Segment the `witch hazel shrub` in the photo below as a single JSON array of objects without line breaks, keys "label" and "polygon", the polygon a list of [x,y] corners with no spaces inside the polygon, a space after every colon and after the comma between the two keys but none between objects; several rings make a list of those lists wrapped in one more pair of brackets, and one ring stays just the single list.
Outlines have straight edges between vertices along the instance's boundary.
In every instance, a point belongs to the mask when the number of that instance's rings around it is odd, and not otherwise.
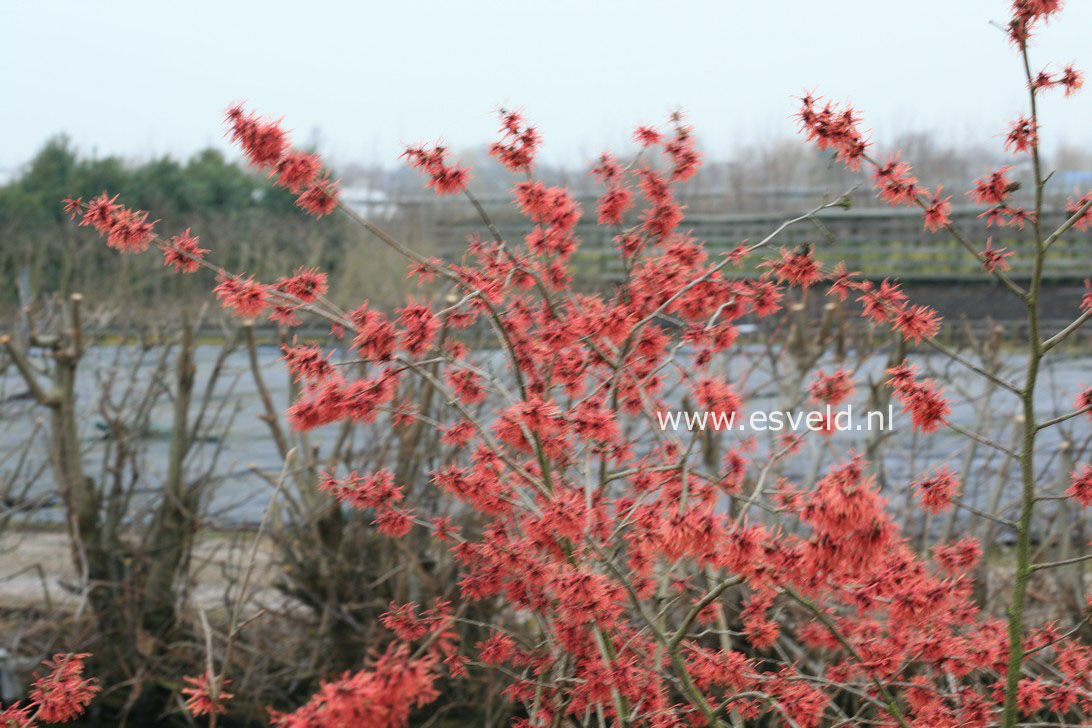
[{"label": "witch hazel shrub", "polygon": [[[895,279],[873,284],[843,265],[823,266],[808,247],[775,250],[779,232],[845,200],[830,201],[725,254],[714,254],[685,232],[676,189],[702,166],[693,131],[679,113],[662,126],[640,126],[625,159],[604,153],[590,170],[603,188],[595,211],[583,210],[571,192],[534,176],[541,135],[518,111],[502,110],[500,136],[489,153],[512,173],[514,203],[532,227],[520,240],[505,237],[472,194],[472,174],[442,145],[412,146],[403,156],[437,195],[461,195],[481,214],[483,231],[457,263],[421,255],[339,201],[337,184],[317,156],[296,150],[280,124],[235,105],[227,111],[228,132],[248,159],[313,215],[347,214],[368,234],[362,245],[385,244],[402,253],[425,295],[398,310],[342,309],[328,298],[326,273],[303,267],[269,283],[216,266],[191,229],[170,236],[111,195],[65,201],[69,212],[124,254],[157,248],[180,275],[206,268],[217,273],[216,297],[232,313],[293,327],[306,316],[324,320],[358,367],[340,366],[319,342],[286,345],[283,361],[303,389],[287,416],[302,431],[337,422],[425,421],[462,454],[431,472],[433,486],[484,518],[473,533],[447,518],[422,519],[391,472],[330,472],[320,485],[346,506],[371,512],[375,527],[393,539],[424,528],[452,551],[462,569],[455,604],[394,604],[383,620],[392,640],[357,673],[333,678],[296,712],[271,714],[279,726],[401,726],[439,694],[437,685],[479,670],[495,671],[523,726],[864,725],[936,726],[1071,722],[1092,711],[1092,650],[1077,636],[1088,614],[1073,615],[1071,626],[1030,624],[1024,613],[1030,575],[1057,564],[1033,563],[1030,542],[1042,498],[1069,498],[1079,507],[1092,503],[1092,468],[1078,465],[1064,494],[1037,481],[1035,441],[1042,429],[1090,414],[1092,391],[1080,393],[1072,413],[1044,421],[1033,400],[1041,360],[1092,316],[1092,292],[1063,331],[1041,331],[1038,307],[1044,259],[1067,229],[1092,225],[1092,194],[1078,192],[1060,229],[1044,229],[1038,96],[1078,90],[1082,76],[1074,67],[1036,72],[1027,57],[1033,32],[1059,12],[1060,2],[1014,2],[1007,32],[1027,71],[1028,111],[1012,123],[1003,145],[1034,168],[1034,206],[1018,206],[1008,166],[988,173],[967,193],[994,225],[1027,227],[1033,243],[1011,251],[968,238],[950,219],[952,193],[920,184],[908,159],[875,156],[857,110],[805,93],[797,115],[804,134],[851,169],[868,173],[880,198],[895,206],[917,207],[924,227],[949,234],[1028,309],[1026,360],[1018,382],[983,369],[937,341],[941,317],[927,304],[910,301]],[[740,319],[770,317],[809,294],[857,306],[863,324],[891,329],[901,351],[933,349],[1000,388],[1023,415],[1023,434],[1015,450],[952,424],[948,391],[905,359],[893,362],[884,375],[888,391],[922,436],[953,429],[1018,461],[1020,499],[1011,524],[1018,536],[1005,620],[990,617],[975,603],[973,571],[986,547],[971,536],[937,545],[925,558],[909,548],[862,454],[847,451],[807,489],[776,474],[814,432],[789,434],[764,451],[740,438],[711,463],[696,444],[703,435],[659,428],[654,413],[683,406],[728,413],[747,409],[738,385],[719,374],[717,364],[737,346]],[[570,262],[581,244],[574,231],[585,214],[609,229],[626,277],[599,295],[575,292]],[[460,644],[454,627],[470,602],[500,599],[520,618],[518,631],[498,625],[480,643]],[[962,475],[940,466],[913,484],[918,506],[934,514],[952,509]],[[839,404],[856,389],[852,371],[819,371],[807,386],[813,402]],[[415,411],[398,397],[401,386],[416,377],[444,401],[443,421]],[[217,713],[223,707],[200,679],[188,691],[194,712]],[[470,326],[489,334],[494,367],[458,336]],[[1013,255],[1033,258],[1031,279],[1015,280],[1006,273]]]}]

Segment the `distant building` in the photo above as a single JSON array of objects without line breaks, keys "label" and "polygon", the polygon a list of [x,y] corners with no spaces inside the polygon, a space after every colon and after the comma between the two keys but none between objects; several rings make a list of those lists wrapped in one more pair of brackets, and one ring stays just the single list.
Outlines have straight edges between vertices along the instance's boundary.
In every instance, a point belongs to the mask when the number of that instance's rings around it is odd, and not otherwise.
[{"label": "distant building", "polygon": [[1057,172],[1055,175],[1059,183],[1064,190],[1068,191],[1073,187],[1077,187],[1086,188],[1092,185],[1092,170],[1072,170]]},{"label": "distant building", "polygon": [[348,185],[341,188],[340,198],[343,203],[363,216],[373,219],[387,218],[394,217],[400,206],[385,192],[362,185]]}]

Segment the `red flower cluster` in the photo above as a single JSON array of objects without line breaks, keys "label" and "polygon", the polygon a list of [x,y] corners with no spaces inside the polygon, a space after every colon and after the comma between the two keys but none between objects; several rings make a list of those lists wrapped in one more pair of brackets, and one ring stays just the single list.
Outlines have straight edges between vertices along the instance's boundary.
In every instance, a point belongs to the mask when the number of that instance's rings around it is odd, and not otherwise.
[{"label": "red flower cluster", "polygon": [[910,412],[913,426],[925,433],[934,431],[944,422],[951,411],[942,395],[943,391],[931,380],[917,380],[914,368],[904,363],[886,371],[891,378],[887,381],[893,388],[897,396],[904,407],[903,412]]},{"label": "red flower cluster", "polygon": [[958,491],[960,486],[958,479],[946,467],[938,470],[930,477],[914,484],[919,493],[923,508],[933,514],[944,511],[951,505],[952,499]]},{"label": "red flower cluster", "polygon": [[857,170],[870,145],[859,128],[860,121],[855,110],[847,104],[843,107],[829,101],[820,108],[821,98],[806,92],[800,99],[801,105],[800,111],[796,115],[806,136],[809,141],[815,140],[820,150],[835,149],[838,159],[851,169]]},{"label": "red flower cluster", "polygon": [[1065,494],[1080,502],[1084,507],[1092,506],[1092,465],[1085,465],[1082,470],[1072,472],[1072,482]]},{"label": "red flower cluster", "polygon": [[943,186],[938,186],[936,192],[930,201],[925,205],[925,227],[931,231],[935,231],[949,224],[951,211],[950,196],[942,199],[940,196],[943,190]]},{"label": "red flower cluster", "polygon": [[241,104],[235,104],[227,110],[226,117],[232,141],[239,143],[250,163],[257,168],[269,171],[277,184],[299,195],[295,204],[316,217],[322,217],[331,213],[338,205],[338,184],[322,173],[322,162],[317,156],[292,149],[287,133],[282,128],[279,121],[272,121],[246,111]]},{"label": "red flower cluster", "polygon": [[621,225],[625,214],[634,204],[633,195],[630,189],[624,182],[624,171],[621,165],[608,152],[601,156],[598,165],[590,172],[607,186],[606,192],[599,198],[598,209],[598,222],[602,225]]},{"label": "red flower cluster", "polygon": [[198,677],[183,676],[184,681],[189,685],[181,690],[182,694],[188,696],[185,702],[186,707],[193,716],[198,717],[205,715],[223,714],[227,712],[227,707],[223,704],[235,696],[231,693],[222,689],[226,684],[230,684],[231,680],[224,680],[213,688],[214,680],[207,671]]},{"label": "red flower cluster", "polygon": [[165,265],[172,265],[177,272],[191,273],[196,271],[208,250],[199,247],[199,236],[192,236],[189,227],[184,232],[171,238],[168,244],[164,248]]},{"label": "red flower cluster", "polygon": [[520,112],[501,109],[499,113],[501,118],[503,139],[491,145],[489,149],[489,155],[495,158],[503,165],[513,171],[530,171],[533,164],[536,152],[541,140],[536,129],[526,124]]},{"label": "red flower cluster", "polygon": [[937,563],[945,571],[952,574],[965,573],[977,564],[981,557],[982,551],[978,540],[972,537],[966,537],[955,542],[938,545],[934,550]]},{"label": "red flower cluster", "polygon": [[411,168],[418,170],[430,178],[428,186],[434,190],[437,195],[448,195],[461,193],[466,188],[470,178],[470,174],[468,168],[449,165],[446,160],[448,151],[443,145],[434,145],[431,149],[421,146],[415,146],[407,147],[402,156],[406,158]]},{"label": "red flower cluster", "polygon": [[793,250],[783,248],[779,250],[780,259],[768,261],[759,266],[768,267],[771,273],[781,282],[806,288],[822,280],[821,268],[815,260],[810,246],[803,246]]},{"label": "red flower cluster", "polygon": [[422,658],[411,657],[407,645],[394,645],[375,660],[371,668],[325,683],[305,705],[292,713],[271,712],[272,725],[281,728],[355,728],[362,726],[401,728],[407,726],[411,710],[416,706],[424,706],[439,696],[434,684],[438,676],[436,655],[432,654]]},{"label": "red flower cluster", "polygon": [[907,340],[918,341],[935,337],[940,330],[941,320],[939,314],[930,307],[922,305],[903,305],[896,313],[894,319],[894,326]]},{"label": "red flower cluster", "polygon": [[244,318],[256,318],[268,307],[269,303],[266,287],[250,278],[244,278],[240,276],[222,276],[214,291],[224,307],[229,308],[237,315]]},{"label": "red flower cluster", "polygon": [[388,471],[384,470],[365,476],[360,476],[355,471],[340,480],[325,473],[320,484],[321,489],[334,495],[339,501],[347,503],[356,509],[369,509],[388,510],[403,499],[403,492],[394,482],[394,476]]},{"label": "red flower cluster", "polygon": [[836,406],[847,400],[854,392],[854,385],[851,372],[843,369],[838,369],[833,374],[827,375],[822,369],[816,372],[815,379],[810,386],[809,391],[813,399],[819,402]]},{"label": "red flower cluster", "polygon": [[880,198],[893,205],[914,203],[923,190],[918,186],[916,177],[911,174],[912,166],[908,163],[900,160],[898,155],[884,163],[876,165],[873,175],[875,185],[879,191]]},{"label": "red flower cluster", "polygon": [[1003,248],[992,248],[992,238],[987,238],[986,246],[980,253],[983,259],[982,264],[983,269],[992,272],[999,270],[1004,271],[1010,269],[1011,265],[1006,259],[1014,254]]},{"label": "red flower cluster", "polygon": [[[425,422],[442,429],[442,441],[455,450],[427,474],[434,485],[480,519],[471,527],[455,528],[450,517],[416,519],[391,472],[323,474],[321,488],[349,507],[373,511],[378,530],[395,538],[426,527],[457,559],[462,602],[498,599],[536,625],[525,633],[491,629],[470,651],[445,632],[453,618],[445,602],[423,611],[413,604],[393,605],[380,621],[398,639],[365,670],[328,682],[298,712],[272,715],[275,726],[405,726],[412,709],[434,699],[444,670],[454,678],[483,665],[500,666],[508,682],[504,695],[525,713],[524,728],[586,720],[670,728],[708,724],[735,710],[741,722],[820,726],[844,696],[863,695],[855,720],[879,724],[986,726],[993,721],[1010,651],[1003,623],[980,615],[967,574],[982,556],[972,538],[937,546],[933,564],[902,538],[864,458],[851,456],[803,487],[767,468],[799,447],[804,437],[780,439],[776,457],[749,440],[733,441],[722,456],[714,440],[735,435],[716,423],[690,444],[648,425],[655,411],[683,404],[726,415],[743,410],[742,383],[727,380],[720,368],[745,316],[768,317],[824,280],[842,302],[855,290],[864,318],[915,342],[937,336],[941,318],[930,307],[911,304],[897,282],[865,282],[842,265],[825,272],[808,246],[778,251],[757,279],[725,273],[760,246],[741,245],[726,256],[711,256],[700,242],[677,230],[684,216],[672,186],[692,176],[699,162],[692,132],[676,115],[671,132],[642,127],[635,136],[644,148],[628,168],[606,154],[592,172],[607,187],[597,210],[625,256],[623,281],[607,293],[577,293],[570,283],[581,206],[566,188],[549,186],[532,176],[538,137],[518,114],[503,114],[504,138],[491,152],[521,177],[512,194],[534,229],[522,240],[472,239],[462,261],[452,264],[409,253],[415,274],[435,276],[454,292],[443,309],[414,301],[392,313],[364,305],[347,313],[325,301],[326,276],[305,267],[269,286],[224,272],[215,291],[225,305],[243,316],[292,314],[295,305],[326,319],[347,342],[355,368],[341,368],[316,346],[292,344],[283,359],[302,389],[287,415],[301,431],[336,422]],[[948,225],[952,207],[939,186],[929,195],[897,156],[881,166],[871,162],[855,111],[806,97],[799,115],[805,132],[852,167],[872,163],[879,196],[895,204],[918,204],[932,230]],[[1079,645],[1067,654],[1036,633],[1059,674],[1021,684],[1019,702],[1025,711],[1041,710],[1050,701],[1066,710],[1092,707],[1085,691],[1092,651]],[[904,361],[886,372],[915,429],[932,433],[950,413],[942,389]],[[276,125],[248,118],[240,139],[255,162],[277,168],[281,184],[304,186],[313,162],[292,154]],[[405,155],[439,195],[464,191],[470,172],[448,163],[444,147],[414,148]],[[944,468],[915,485],[926,511],[950,508],[961,484]],[[838,405],[854,394],[851,371],[817,372],[808,392],[818,401]],[[504,367],[443,332],[480,322],[494,332]],[[975,200],[1005,210],[1011,185],[1002,169],[976,183]],[[408,404],[400,380],[411,375],[437,390],[437,405],[425,415]],[[788,635],[824,652],[823,670],[782,656],[780,646]],[[211,713],[222,707],[205,679],[189,689],[193,707]],[[1075,475],[1070,494],[1084,502],[1092,491],[1088,467]],[[643,198],[640,217],[624,228],[632,184]],[[754,506],[777,514],[777,528],[753,523]],[[1003,269],[1007,254],[987,246],[984,265]],[[1041,7],[1024,19],[1029,23],[1045,17]]]},{"label": "red flower cluster", "polygon": [[1013,153],[1020,153],[1029,151],[1038,144],[1038,128],[1036,123],[1028,117],[1022,116],[1012,122],[1005,143],[1005,149]]},{"label": "red flower cluster", "polygon": [[35,680],[29,695],[28,705],[15,704],[0,713],[0,726],[15,726],[19,728],[32,728],[40,721],[48,723],[66,722],[82,714],[89,703],[100,690],[95,678],[83,678],[84,661],[90,654],[57,654],[43,664],[51,670],[48,674]]},{"label": "red flower cluster", "polygon": [[1069,198],[1067,201],[1066,211],[1069,216],[1080,214],[1074,224],[1074,228],[1078,230],[1086,230],[1092,227],[1092,197],[1092,193],[1088,193],[1078,199]]},{"label": "red flower cluster", "polygon": [[1062,0],[1012,0],[1012,16],[1009,22],[1008,33],[1010,40],[1015,44],[1021,47],[1025,47],[1036,25],[1047,20],[1062,9]]},{"label": "red flower cluster", "polygon": [[1019,188],[1018,184],[1009,178],[1006,173],[1012,169],[1008,165],[975,181],[975,189],[968,193],[974,202],[995,207],[1003,207],[1010,194]]},{"label": "red flower cluster", "polygon": [[107,239],[107,245],[121,252],[144,252],[155,237],[153,230],[156,221],[148,222],[148,212],[132,210],[116,203],[117,196],[111,197],[105,192],[84,205],[80,198],[69,198],[64,201],[64,208],[73,218],[83,210],[83,217],[79,225],[93,227]]}]

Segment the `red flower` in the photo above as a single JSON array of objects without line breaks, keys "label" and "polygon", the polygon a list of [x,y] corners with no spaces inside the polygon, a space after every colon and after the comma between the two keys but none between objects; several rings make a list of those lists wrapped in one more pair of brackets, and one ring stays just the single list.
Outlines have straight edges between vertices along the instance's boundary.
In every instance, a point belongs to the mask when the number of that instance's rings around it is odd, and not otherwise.
[{"label": "red flower", "polygon": [[399,323],[403,330],[401,344],[408,354],[415,356],[419,356],[425,353],[431,346],[437,332],[440,328],[440,322],[427,305],[409,305],[400,310]]},{"label": "red flower", "polygon": [[904,338],[917,342],[921,340],[935,337],[940,330],[941,320],[939,314],[928,306],[921,305],[915,306],[903,305],[895,316],[894,326],[896,330],[900,332]]},{"label": "red flower", "polygon": [[448,371],[447,377],[448,381],[461,401],[467,404],[476,404],[485,400],[485,393],[480,384],[478,375],[468,370]]},{"label": "red flower", "polygon": [[1006,138],[1005,149],[1013,153],[1019,153],[1028,151],[1038,143],[1038,129],[1036,124],[1028,117],[1021,116],[1011,124],[1009,133]]},{"label": "red flower", "polygon": [[915,483],[921,498],[923,508],[931,513],[938,513],[944,511],[951,505],[952,499],[959,489],[959,480],[945,467],[936,471],[931,477]]},{"label": "red flower", "polygon": [[33,705],[22,706],[16,702],[0,712],[0,728],[37,728],[37,724],[34,722]]},{"label": "red flower", "polygon": [[890,378],[888,382],[894,389],[897,396],[904,407],[903,412],[910,412],[913,426],[926,433],[934,431],[942,424],[950,413],[950,409],[942,396],[943,390],[936,387],[935,383],[930,380],[918,381],[912,368],[905,365],[900,365],[888,370]]},{"label": "red flower", "polygon": [[934,232],[940,228],[950,224],[950,219],[949,215],[951,211],[950,196],[942,199],[940,197],[944,186],[938,186],[935,194],[925,209],[925,217],[924,224],[927,229]]},{"label": "red flower", "polygon": [[448,165],[446,161],[447,151],[445,147],[436,144],[431,150],[422,146],[414,147],[408,147],[403,154],[412,168],[417,169],[430,177],[427,186],[433,189],[439,196],[462,193],[470,179],[469,169]]},{"label": "red flower", "polygon": [[1018,685],[1017,700],[1018,710],[1025,715],[1031,715],[1043,707],[1048,687],[1044,681],[1029,677],[1020,680]]},{"label": "red flower", "polygon": [[602,225],[618,225],[622,224],[625,212],[633,206],[633,196],[629,188],[620,185],[611,188],[599,198],[598,211],[598,222]]},{"label": "red flower", "polygon": [[648,126],[639,126],[635,131],[633,135],[634,140],[646,147],[660,144],[662,141],[662,137],[660,133],[652,127]]},{"label": "red flower", "polygon": [[277,291],[285,293],[293,297],[303,304],[311,303],[327,293],[328,288],[327,275],[314,268],[299,267],[290,278],[281,277],[275,287]]},{"label": "red flower", "polygon": [[63,201],[63,209],[65,213],[69,214],[71,219],[73,219],[83,211],[83,202],[82,197],[77,197],[75,198],[65,198]]},{"label": "red flower", "polygon": [[339,193],[338,183],[326,178],[321,178],[297,196],[296,205],[317,218],[327,215],[337,208]]},{"label": "red flower", "polygon": [[1059,83],[1065,87],[1065,96],[1069,96],[1075,93],[1083,86],[1083,73],[1075,68],[1073,64],[1068,64],[1063,70]]},{"label": "red flower", "polygon": [[817,401],[835,406],[849,398],[854,393],[854,386],[851,373],[845,369],[840,369],[827,376],[823,370],[816,372],[815,379],[809,389],[811,396]]},{"label": "red flower", "polygon": [[276,179],[275,183],[294,193],[298,193],[314,184],[322,168],[322,161],[315,155],[294,151],[281,158],[275,168]]},{"label": "red flower", "polygon": [[37,718],[43,721],[53,723],[65,722],[81,714],[87,705],[100,690],[94,678],[83,679],[84,666],[83,662],[90,654],[55,654],[52,660],[47,660],[44,664],[51,669],[50,674],[35,681],[29,695],[32,702],[38,705]]},{"label": "red flower", "polygon": [[352,507],[360,510],[369,509],[389,509],[404,498],[403,491],[395,484],[393,475],[387,470],[382,470],[370,475],[360,476],[354,471],[341,480],[324,473],[320,488],[336,497],[339,502],[347,503]]},{"label": "red flower", "polygon": [[381,512],[373,523],[377,526],[379,531],[384,534],[396,538],[401,538],[408,534],[413,525],[412,512],[395,508],[391,508]]},{"label": "red flower", "polygon": [[675,113],[672,118],[675,123],[675,131],[673,139],[664,145],[664,152],[672,159],[672,180],[679,181],[684,181],[691,178],[697,171],[701,164],[700,156],[697,151],[691,127],[683,123],[681,114]]},{"label": "red flower", "polygon": [[108,232],[107,245],[122,252],[142,252],[147,249],[154,236],[153,229],[155,222],[148,223],[147,219],[148,213],[144,211],[135,211],[122,207],[117,213]]},{"label": "red flower", "polygon": [[254,318],[260,315],[268,304],[266,287],[250,278],[245,279],[241,276],[225,277],[221,276],[220,281],[214,291],[224,307],[231,308],[236,315],[245,318]]},{"label": "red flower", "polygon": [[864,315],[868,318],[878,323],[886,321],[894,312],[902,308],[907,299],[899,284],[884,278],[878,289],[873,287],[870,282],[864,282],[861,288],[863,295],[857,299],[862,302]]},{"label": "red flower", "polygon": [[909,203],[913,202],[921,191],[917,184],[917,180],[911,173],[911,165],[900,160],[897,154],[882,165],[877,164],[873,176],[881,198],[893,205]]},{"label": "red flower", "polygon": [[392,631],[401,639],[407,642],[412,642],[428,634],[430,630],[430,621],[417,613],[417,605],[411,602],[402,605],[390,604],[390,610],[379,617],[383,626]]},{"label": "red flower", "polygon": [[525,124],[520,112],[501,109],[499,113],[501,117],[503,137],[501,141],[490,145],[489,155],[495,158],[503,165],[513,171],[529,171],[532,167],[540,139],[535,128]]},{"label": "red flower", "polygon": [[823,279],[818,263],[814,260],[810,246],[805,246],[792,251],[786,248],[780,249],[780,260],[767,261],[761,265],[768,268],[780,281],[806,288]]},{"label": "red flower", "polygon": [[226,680],[214,690],[212,686],[213,681],[207,671],[199,677],[183,676],[183,680],[191,685],[182,689],[182,694],[189,696],[185,702],[186,707],[194,717],[207,715],[227,713],[227,709],[223,702],[231,699],[234,695],[222,689],[224,685],[229,684],[231,680]]},{"label": "red flower", "polygon": [[226,120],[230,126],[229,133],[233,142],[239,143],[251,164],[259,168],[275,167],[285,155],[289,148],[288,137],[278,122],[263,119],[251,113],[245,112],[241,104],[235,104],[226,111]]},{"label": "red flower", "polygon": [[[1076,408],[1079,410],[1083,410],[1092,407],[1092,386],[1079,394],[1076,400]],[[1088,411],[1087,414],[1092,419],[1092,411]]]},{"label": "red flower", "polygon": [[808,140],[816,140],[818,148],[822,151],[832,147],[837,153],[837,158],[852,170],[856,170],[869,145],[859,128],[859,121],[856,111],[848,104],[842,107],[828,101],[821,110],[817,105],[820,99],[808,94],[801,98],[801,109],[796,115],[799,120]]},{"label": "red flower", "polygon": [[515,643],[509,635],[499,632],[494,632],[490,637],[476,645],[479,650],[479,659],[486,664],[500,664],[508,661],[516,651]]},{"label": "red flower", "polygon": [[291,714],[271,712],[272,725],[282,728],[301,728],[305,726],[322,726],[337,728],[353,726],[400,727],[407,725],[412,708],[425,705],[440,696],[434,685],[438,676],[435,670],[438,659],[435,654],[412,658],[406,645],[392,643],[372,667],[323,684],[306,704]]},{"label": "red flower", "polygon": [[284,355],[282,358],[290,372],[294,373],[295,381],[309,380],[317,382],[323,381],[337,374],[337,370],[319,348],[314,346],[284,346],[282,350]]},{"label": "red flower", "polygon": [[1079,471],[1075,471],[1070,475],[1073,479],[1070,487],[1066,490],[1066,494],[1080,503],[1085,507],[1092,506],[1092,465],[1086,465]]},{"label": "red flower", "polygon": [[88,203],[84,216],[80,223],[81,226],[91,225],[101,234],[106,234],[114,224],[117,215],[122,206],[116,204],[117,196],[111,198],[104,192]]},{"label": "red flower", "polygon": [[1003,271],[1009,270],[1012,267],[1006,259],[1014,254],[1007,251],[1003,248],[996,249],[992,248],[992,238],[987,238],[985,249],[979,253],[983,256],[982,268],[990,273],[995,272],[998,268]]},{"label": "red flower", "polygon": [[975,181],[975,189],[968,193],[974,202],[992,206],[1002,206],[1011,192],[1019,188],[1019,185],[1005,175],[1012,167],[1006,166]]},{"label": "red flower", "polygon": [[192,236],[188,227],[184,232],[171,238],[168,244],[164,246],[164,265],[171,265],[179,272],[191,273],[196,271],[208,250],[199,247],[199,236]]},{"label": "red flower", "polygon": [[962,573],[967,571],[979,562],[982,552],[978,540],[972,537],[966,537],[955,542],[937,545],[934,550],[936,562],[945,571],[952,574]]}]

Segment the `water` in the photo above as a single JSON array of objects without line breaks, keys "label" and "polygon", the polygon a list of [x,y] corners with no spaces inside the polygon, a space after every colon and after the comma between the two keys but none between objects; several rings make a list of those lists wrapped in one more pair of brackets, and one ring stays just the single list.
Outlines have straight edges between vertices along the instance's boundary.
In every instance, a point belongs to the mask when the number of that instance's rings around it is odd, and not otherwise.
[{"label": "water", "polygon": [[[206,407],[204,436],[187,461],[189,475],[210,471],[216,484],[206,505],[209,522],[222,525],[257,522],[269,502],[273,487],[253,471],[258,468],[275,479],[283,464],[265,423],[259,417],[263,410],[244,349],[236,350],[225,359],[218,383]],[[107,483],[110,463],[103,459],[111,447],[101,409],[103,392],[111,406],[142,401],[148,392],[157,392],[148,411],[146,432],[135,460],[141,477],[132,498],[135,506],[152,504],[165,478],[173,407],[154,377],[161,352],[130,346],[90,348],[81,364],[77,389],[81,440],[88,474]],[[998,469],[1004,459],[994,448],[980,445],[964,470],[969,440],[944,428],[931,436],[916,435],[896,402],[894,426],[886,439],[878,471],[882,486],[895,511],[904,509],[907,485],[942,464],[964,474],[968,504],[992,512],[992,490],[1001,481],[1002,503],[1010,501],[1019,490],[1016,466],[1004,478]],[[38,504],[25,514],[35,520],[56,521],[60,516],[55,486],[49,469],[48,412],[29,401],[23,380],[10,368],[0,376],[0,494],[8,481],[16,494]],[[1010,446],[1019,399],[1003,390],[995,391],[988,407],[977,404],[984,392],[983,380],[965,368],[937,356],[920,356],[913,359],[925,375],[943,374],[953,422]],[[1092,356],[1053,356],[1043,371],[1036,399],[1041,419],[1071,411],[1076,394],[1092,384]],[[746,377],[747,411],[783,409],[788,403],[782,389],[786,373],[773,370],[756,345],[742,346],[724,369],[730,381]],[[870,436],[868,432],[837,432],[829,438],[810,433],[802,452],[786,460],[786,476],[806,486],[853,450],[862,451]],[[1064,439],[1071,439],[1070,458],[1087,462],[1092,429],[1089,418],[1082,416],[1040,434],[1039,447],[1044,482],[1048,483],[1065,463],[1058,449]],[[261,371],[277,408],[289,405],[289,378],[279,361],[280,351],[272,346],[258,348]],[[196,348],[197,378],[190,422],[198,414],[220,347],[204,344]],[[856,370],[857,391],[852,400],[858,418],[867,405],[867,381],[881,381],[886,354],[869,356]],[[730,447],[743,436],[755,436],[759,453],[769,452],[777,433],[725,433],[723,447]],[[390,424],[382,421],[362,431],[357,448],[379,447]],[[333,444],[338,427],[330,426],[311,433],[311,444],[324,451]],[[1013,353],[1004,359],[1003,375],[1015,383],[1022,357]],[[499,353],[481,353],[477,357],[496,372],[502,369]],[[173,352],[166,369],[166,383],[173,388]],[[18,475],[13,475],[23,449],[27,459]],[[830,373],[833,362],[819,362]],[[815,406],[802,401],[802,410]],[[668,398],[678,406],[679,396]],[[35,421],[45,423],[36,432]]]}]

